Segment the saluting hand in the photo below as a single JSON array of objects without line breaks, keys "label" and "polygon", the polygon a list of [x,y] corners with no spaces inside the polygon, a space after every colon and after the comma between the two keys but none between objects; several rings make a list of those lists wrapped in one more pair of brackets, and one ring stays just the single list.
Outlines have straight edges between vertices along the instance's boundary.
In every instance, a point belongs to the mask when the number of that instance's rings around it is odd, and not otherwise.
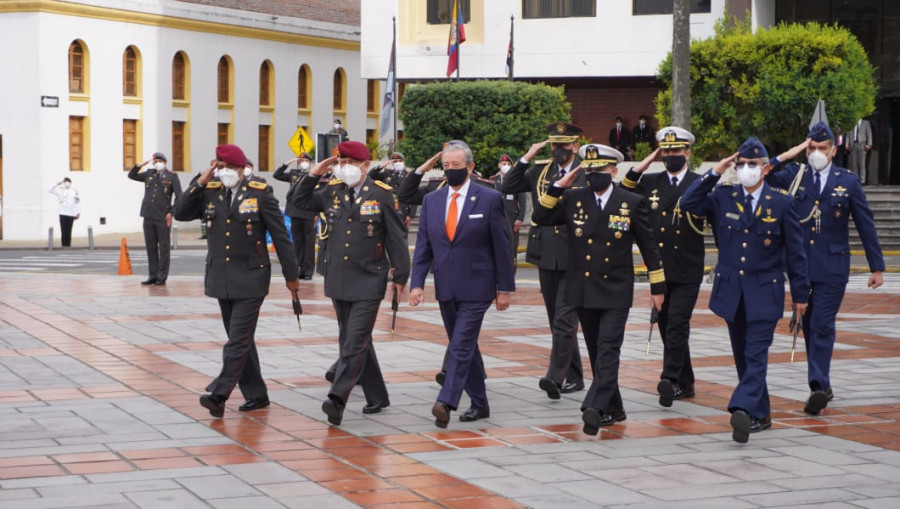
[{"label": "saluting hand", "polygon": [[789,149],[783,153],[778,156],[778,159],[783,162],[788,161],[794,158],[802,152],[804,152],[809,144],[811,138],[807,138],[801,143]]},{"label": "saluting hand", "polygon": [[737,158],[739,154],[738,151],[730,156],[720,161],[714,166],[713,171],[718,175],[722,176],[727,169]]},{"label": "saluting hand", "polygon": [[560,179],[555,182],[554,186],[566,189],[570,188],[577,178],[579,173],[581,170],[581,166],[580,164],[568,172]]},{"label": "saluting hand", "polygon": [[419,166],[414,172],[421,175],[429,171],[434,168],[438,161],[441,157],[443,151],[439,151],[433,156],[428,160]]},{"label": "saluting hand", "polygon": [[536,155],[541,150],[549,143],[549,138],[540,142],[533,144],[522,158],[525,162],[530,162]]},{"label": "saluting hand", "polygon": [[640,174],[647,170],[652,162],[655,160],[660,151],[660,148],[659,147],[641,161],[638,165],[631,169]]},{"label": "saluting hand", "polygon": [[197,181],[198,185],[204,186],[213,178],[213,174],[215,170],[215,166],[214,164],[204,170],[203,171]]},{"label": "saluting hand", "polygon": [[310,170],[309,175],[319,177],[326,174],[329,168],[331,168],[338,159],[338,156],[332,156],[323,160],[317,164]]},{"label": "saluting hand", "polygon": [[410,306],[414,307],[424,302],[424,290],[421,288],[414,288],[410,290],[409,297],[408,301]]}]

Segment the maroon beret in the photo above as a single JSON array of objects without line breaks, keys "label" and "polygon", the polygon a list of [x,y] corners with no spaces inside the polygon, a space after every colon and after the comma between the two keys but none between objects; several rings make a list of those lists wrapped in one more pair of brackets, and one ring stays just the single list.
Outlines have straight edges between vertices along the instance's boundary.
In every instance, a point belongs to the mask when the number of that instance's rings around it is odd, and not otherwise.
[{"label": "maroon beret", "polygon": [[347,158],[358,161],[368,161],[370,158],[370,153],[367,147],[363,143],[355,141],[346,141],[338,144],[337,148],[341,157]]},{"label": "maroon beret", "polygon": [[216,148],[216,159],[224,162],[230,165],[242,167],[246,166],[248,161],[244,153],[238,146],[231,144],[224,145],[221,145]]}]

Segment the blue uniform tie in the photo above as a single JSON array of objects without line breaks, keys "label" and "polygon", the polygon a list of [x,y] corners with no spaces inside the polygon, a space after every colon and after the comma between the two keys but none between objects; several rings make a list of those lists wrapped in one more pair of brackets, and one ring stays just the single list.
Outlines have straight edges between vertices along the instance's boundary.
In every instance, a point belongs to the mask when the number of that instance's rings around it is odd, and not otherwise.
[{"label": "blue uniform tie", "polygon": [[745,211],[744,211],[746,223],[748,224],[752,221],[753,213],[753,194],[747,194],[745,202]]},{"label": "blue uniform tie", "polygon": [[821,193],[821,188],[820,171],[816,171],[814,176],[814,180],[815,192],[816,197],[819,197]]}]

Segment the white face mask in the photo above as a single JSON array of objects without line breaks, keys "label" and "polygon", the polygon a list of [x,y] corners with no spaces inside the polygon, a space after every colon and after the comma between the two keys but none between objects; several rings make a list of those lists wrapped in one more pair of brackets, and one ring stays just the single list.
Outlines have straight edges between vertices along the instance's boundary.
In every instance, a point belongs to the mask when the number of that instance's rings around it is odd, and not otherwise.
[{"label": "white face mask", "polygon": [[222,168],[218,170],[218,177],[222,183],[226,188],[232,189],[237,186],[240,176],[237,171],[229,168]]},{"label": "white face mask", "polygon": [[506,174],[510,169],[510,165],[506,164],[500,165],[500,168],[499,168],[502,174]]},{"label": "white face mask", "polygon": [[166,164],[163,162],[159,161],[155,163],[154,164],[154,168],[159,171],[163,171],[166,167]]},{"label": "white face mask", "polygon": [[393,163],[393,169],[396,171],[403,171],[405,168],[405,163],[401,162],[397,162]]},{"label": "white face mask", "polygon": [[617,122],[616,125],[617,128],[621,128],[623,124],[621,122]]},{"label": "white face mask", "polygon": [[736,171],[738,179],[743,186],[748,188],[756,185],[760,180],[761,170],[761,166],[757,165],[752,168],[746,164],[743,163],[736,166]]},{"label": "white face mask", "polygon": [[360,167],[354,165],[348,164],[342,165],[340,170],[341,178],[347,185],[352,187],[359,183],[362,173]]},{"label": "white face mask", "polygon": [[71,183],[69,182],[65,182],[64,184],[63,182],[63,187],[67,189],[69,189],[71,187]]},{"label": "white face mask", "polygon": [[302,162],[301,162],[299,166],[301,170],[308,170],[310,167],[310,163],[306,161]]},{"label": "white face mask", "polygon": [[342,128],[342,124],[336,123],[333,125],[334,130],[340,130]]},{"label": "white face mask", "polygon": [[243,171],[243,175],[246,177],[248,177],[252,175],[252,168],[248,166],[246,166]]},{"label": "white face mask", "polygon": [[827,155],[821,151],[817,150],[807,156],[809,164],[814,170],[819,171],[824,169],[829,163]]}]

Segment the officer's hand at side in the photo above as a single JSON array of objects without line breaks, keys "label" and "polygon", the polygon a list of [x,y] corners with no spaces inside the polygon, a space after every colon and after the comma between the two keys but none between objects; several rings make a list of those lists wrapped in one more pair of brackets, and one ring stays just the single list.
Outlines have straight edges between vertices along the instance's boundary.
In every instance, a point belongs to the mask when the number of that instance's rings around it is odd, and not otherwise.
[{"label": "officer's hand at side", "polygon": [[549,139],[547,139],[532,145],[527,152],[522,158],[527,162],[532,160],[540,150],[544,148],[549,142]]},{"label": "officer's hand at side", "polygon": [[424,290],[421,288],[414,288],[410,290],[409,297],[409,305],[414,307],[424,302]]},{"label": "officer's hand at side", "polygon": [[739,154],[738,151],[730,156],[720,161],[714,166],[713,170],[716,174],[721,176],[727,169],[737,158]]},{"label": "officer's hand at side", "polygon": [[407,231],[408,231],[412,221],[412,218],[409,216],[408,215],[405,219],[405,227]]},{"label": "officer's hand at side", "polygon": [[873,289],[877,289],[879,287],[883,284],[883,273],[880,271],[876,271],[871,274],[868,283],[868,287]]},{"label": "officer's hand at side", "polygon": [[509,307],[511,298],[509,292],[498,292],[496,300],[496,307],[498,311],[504,311]]},{"label": "officer's hand at side", "polygon": [[515,220],[515,221],[512,228],[514,233],[518,233],[523,223],[521,220]]},{"label": "officer's hand at side", "polygon": [[807,303],[795,303],[794,306],[798,314],[802,316],[805,315],[808,305]]},{"label": "officer's hand at side", "polygon": [[664,302],[665,297],[664,294],[651,294],[651,300],[653,307],[657,309],[657,311],[662,311],[662,307]]},{"label": "officer's hand at side", "polygon": [[167,213],[166,216],[166,222],[167,228],[171,228],[172,225],[173,215],[172,213]]},{"label": "officer's hand at side", "polygon": [[581,164],[575,168],[570,171],[563,177],[557,181],[554,185],[558,187],[566,189],[572,186],[577,178],[579,173],[581,169]]},{"label": "officer's hand at side", "polygon": [[213,174],[215,170],[215,166],[211,166],[203,170],[196,183],[201,186],[205,186],[213,177]]},{"label": "officer's hand at side", "polygon": [[296,280],[286,281],[286,286],[291,293],[295,295],[299,292],[300,286],[299,279],[294,279]]},{"label": "officer's hand at side", "polygon": [[638,173],[642,173],[648,169],[650,165],[656,158],[660,151],[660,148],[659,147],[641,161],[638,165],[631,169]]},{"label": "officer's hand at side", "polygon": [[309,174],[312,176],[319,177],[326,174],[329,168],[331,168],[338,159],[336,156],[332,156],[323,160],[317,164],[310,170]]},{"label": "officer's hand at side", "polygon": [[396,290],[398,297],[403,294],[403,293],[405,289],[405,285],[401,284],[393,283],[392,282],[391,289],[392,294],[394,290]]}]

